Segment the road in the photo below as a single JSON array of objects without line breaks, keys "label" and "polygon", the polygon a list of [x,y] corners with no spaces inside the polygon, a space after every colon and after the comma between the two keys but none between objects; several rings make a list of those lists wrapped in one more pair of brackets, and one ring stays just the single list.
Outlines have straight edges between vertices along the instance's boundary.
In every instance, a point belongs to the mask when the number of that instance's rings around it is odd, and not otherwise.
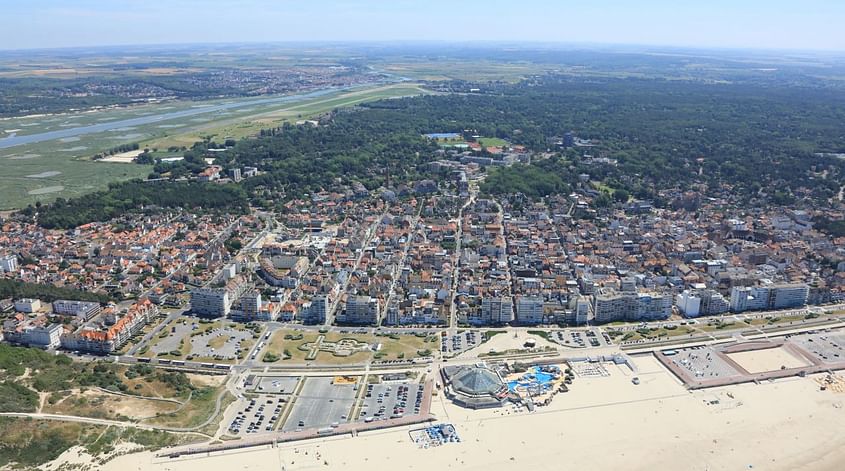
[{"label": "road", "polygon": [[357,270],[365,251],[364,249],[370,244],[377,231],[379,225],[388,213],[386,209],[369,228],[365,240],[352,268],[352,270],[345,280],[341,288],[338,292],[338,296],[333,301],[327,312],[325,325],[333,325],[336,315],[336,311],[344,294],[346,291],[351,280],[351,273]]},{"label": "road", "polygon": [[464,205],[462,205],[458,213],[457,220],[456,246],[453,261],[452,285],[451,287],[449,307],[450,311],[449,326],[450,336],[456,333],[458,324],[457,317],[457,310],[455,302],[460,275],[460,256],[462,244],[463,228],[463,214],[466,209],[475,203],[478,192],[477,182],[470,182],[470,195]]},{"label": "road", "polygon": [[127,355],[132,356],[134,355],[156,336],[172,322],[182,316],[187,310],[183,310],[181,311],[173,311],[169,313],[165,319],[157,324],[150,332],[143,336],[141,340],[134,345],[127,351]]},{"label": "road", "polygon": [[422,204],[420,204],[412,225],[413,229],[410,231],[401,256],[393,270],[391,284],[388,290],[388,296],[385,305],[384,313],[385,315],[392,303],[395,292],[396,283],[400,275],[415,237],[418,234],[424,234],[424,230],[420,227],[420,217],[422,209]]},{"label": "road", "polygon": [[137,423],[84,417],[68,415],[37,413],[2,412],[0,416],[7,417],[15,417],[72,422],[109,426],[137,428],[147,430],[168,430],[163,428]]},{"label": "road", "polygon": [[[145,346],[169,324],[191,310],[187,307],[181,310],[172,312],[151,331],[142,337],[143,338],[127,351],[127,355],[134,355]],[[215,236],[208,244],[208,247],[216,243],[223,237],[228,237],[239,220],[239,217],[231,223],[222,231]],[[142,296],[147,296],[159,285],[164,281],[170,279],[174,273],[171,273],[164,277],[144,292]],[[197,256],[196,252],[191,254],[181,266],[185,266]],[[250,243],[252,245],[256,244],[260,237],[266,233],[269,229],[264,229],[266,230],[254,238]],[[213,277],[203,286],[208,286],[217,277]],[[243,249],[239,254],[246,252]]]}]

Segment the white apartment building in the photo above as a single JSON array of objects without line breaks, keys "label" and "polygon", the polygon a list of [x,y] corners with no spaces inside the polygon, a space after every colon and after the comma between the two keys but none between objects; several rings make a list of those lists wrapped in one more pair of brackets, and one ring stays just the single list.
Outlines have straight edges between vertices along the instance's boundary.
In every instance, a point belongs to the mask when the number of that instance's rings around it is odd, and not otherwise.
[{"label": "white apartment building", "polygon": [[349,296],[344,312],[338,318],[338,322],[342,323],[372,325],[378,324],[380,315],[380,310],[378,300],[367,296]]},{"label": "white apartment building", "polygon": [[96,302],[90,302],[71,300],[57,300],[52,303],[53,313],[55,314],[75,317],[81,320],[89,320],[101,312],[102,312],[102,308],[100,304]]},{"label": "white apartment building", "polygon": [[544,298],[537,296],[523,296],[518,298],[516,305],[516,321],[522,324],[538,324],[543,322],[544,318]]},{"label": "white apartment building", "polygon": [[14,308],[17,312],[28,313],[34,313],[40,310],[42,306],[40,300],[36,299],[25,298],[14,301]]},{"label": "white apartment building", "polygon": [[809,293],[809,286],[805,284],[782,284],[772,286],[773,293],[771,309],[786,309],[806,306]]},{"label": "white apartment building", "polygon": [[192,290],[190,300],[192,313],[200,316],[217,317],[225,317],[230,313],[231,303],[228,292],[224,289],[218,289],[200,288]]},{"label": "white apartment building", "polygon": [[679,310],[684,316],[689,318],[701,316],[717,315],[727,312],[730,306],[728,301],[721,294],[714,290],[706,289],[698,290],[685,290],[676,297],[676,304]]},{"label": "white apartment building", "polygon": [[512,296],[503,296],[501,297],[483,297],[481,305],[479,323],[484,324],[502,324],[509,323],[514,321],[514,313]]},{"label": "white apartment building", "polygon": [[325,295],[316,295],[311,301],[309,306],[302,308],[300,318],[304,323],[317,324],[321,324],[325,323],[329,304],[328,297]]},{"label": "white apartment building", "polygon": [[621,293],[610,290],[604,290],[603,292],[595,295],[593,306],[595,323],[605,323],[619,321],[646,321],[666,319],[671,315],[672,305],[672,297],[667,294],[648,292],[633,293],[629,292]]},{"label": "white apartment building", "polygon": [[29,325],[11,326],[7,329],[3,329],[3,338],[9,342],[28,346],[32,346],[46,349],[60,346],[60,339],[63,329],[61,324],[52,324],[47,326],[35,325]]},{"label": "white apartment building", "polygon": [[7,272],[13,272],[17,271],[18,267],[17,258],[15,255],[7,255],[5,256],[0,256],[0,273]]},{"label": "white apartment building", "polygon": [[771,310],[802,307],[806,305],[809,292],[809,286],[805,284],[768,284],[763,286],[753,287],[734,287],[731,292],[730,311],[737,312],[772,309]]}]

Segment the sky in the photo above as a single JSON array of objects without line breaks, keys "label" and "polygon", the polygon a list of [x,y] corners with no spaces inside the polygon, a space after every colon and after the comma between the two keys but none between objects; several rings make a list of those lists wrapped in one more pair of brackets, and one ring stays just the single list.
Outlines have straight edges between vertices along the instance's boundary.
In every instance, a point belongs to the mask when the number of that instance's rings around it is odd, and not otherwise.
[{"label": "sky", "polygon": [[790,49],[845,51],[845,0],[413,0],[0,0],[0,49],[18,49],[139,44],[312,41],[398,41],[402,40],[542,42],[652,45],[712,48]]}]

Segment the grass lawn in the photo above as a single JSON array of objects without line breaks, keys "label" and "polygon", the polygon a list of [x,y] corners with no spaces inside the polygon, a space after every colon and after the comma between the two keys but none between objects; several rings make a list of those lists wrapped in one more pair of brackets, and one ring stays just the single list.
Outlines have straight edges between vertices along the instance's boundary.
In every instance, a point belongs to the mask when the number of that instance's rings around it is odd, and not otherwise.
[{"label": "grass lawn", "polygon": [[589,183],[597,190],[605,193],[609,195],[613,194],[614,189],[604,183],[592,181]]},{"label": "grass lawn", "polygon": [[261,130],[279,126],[286,122],[293,122],[310,119],[337,108],[341,108],[386,98],[424,94],[429,92],[413,84],[400,84],[367,89],[339,92],[294,103],[279,104],[256,108],[247,114],[193,125],[143,143],[148,146],[163,149],[173,146],[190,146],[204,136],[212,136],[215,141],[221,142],[226,138],[233,138],[237,139],[255,135]]},{"label": "grass lawn", "polygon": [[427,350],[432,351],[436,351],[438,347],[437,336],[435,335],[418,336],[414,335],[402,335],[398,339],[384,336],[378,337],[375,341],[382,344],[382,349],[379,351],[385,355],[382,359],[388,360],[399,359],[409,359],[421,356],[417,353]]},{"label": "grass lawn", "polygon": [[228,406],[235,402],[236,397],[227,391],[224,396],[221,402],[220,412],[215,417],[216,420],[212,420],[209,424],[202,428],[197,431],[203,433],[207,435],[214,435],[217,431],[220,426],[220,421]]},{"label": "grass lawn", "polygon": [[157,320],[145,325],[140,332],[131,338],[121,348],[118,353],[122,354],[126,354],[129,350],[142,340],[144,336],[154,329],[161,321]]},{"label": "grass lawn", "polygon": [[696,332],[697,330],[689,327],[681,326],[674,329],[658,328],[660,329],[640,329],[636,331],[629,331],[620,336],[613,337],[623,341],[634,341],[644,339],[649,339],[668,338],[682,336]]},{"label": "grass lawn", "polygon": [[209,341],[208,345],[213,348],[218,349],[224,345],[228,340],[233,337],[229,335],[223,335],[214,338]]},{"label": "grass lawn", "polygon": [[491,81],[503,80],[510,82],[517,82],[527,75],[533,75],[549,68],[540,65],[525,63],[507,63],[479,60],[468,61],[448,60],[439,60],[435,59],[403,62],[392,61],[384,65],[385,69],[400,75],[414,79],[439,81],[444,80]]},{"label": "grass lawn", "polygon": [[722,322],[712,321],[703,325],[699,325],[698,329],[705,332],[712,332],[717,331],[734,329],[743,327],[748,324],[742,323],[738,323],[733,321],[729,322]]},{"label": "grass lawn", "polygon": [[805,315],[796,315],[794,316],[773,317],[767,318],[756,318],[743,321],[745,324],[753,326],[765,326],[785,324],[793,322],[800,322],[805,320]]},{"label": "grass lawn", "polygon": [[[392,337],[372,334],[341,333],[336,331],[324,333],[324,342],[336,342],[342,339],[350,339],[370,344],[381,344],[381,348],[378,352],[364,351],[354,353],[348,356],[335,356],[331,352],[321,351],[312,363],[326,365],[339,365],[360,363],[374,359],[389,360],[419,358],[419,352],[427,350],[435,351],[437,347],[436,336],[428,335],[421,337],[413,335],[405,335]],[[290,359],[277,361],[281,363],[306,363],[307,350],[299,349],[303,344],[315,342],[320,334],[316,332],[287,330],[280,330],[275,333],[269,342],[267,351],[282,358],[286,350],[290,355]],[[285,340],[285,336],[291,336],[295,339]]]},{"label": "grass lawn", "polygon": [[[286,351],[290,354],[290,358],[286,360],[280,360],[280,362],[303,363],[308,352],[300,350],[296,347],[305,343],[316,341],[319,334],[311,331],[279,330],[272,335],[267,347],[266,352],[272,353],[283,359]],[[287,340],[284,336],[291,336],[298,340]],[[302,336],[301,340],[298,336]]]},{"label": "grass lawn", "polygon": [[59,197],[70,198],[106,188],[112,182],[146,177],[153,167],[135,164],[109,164],[82,160],[80,155],[67,153],[50,149],[48,143],[25,146],[25,150],[17,148],[0,150],[0,195],[0,210],[16,209],[38,202],[49,202]]},{"label": "grass lawn", "polygon": [[493,336],[501,334],[506,333],[506,331],[502,330],[490,330],[483,332],[483,340],[484,342],[489,341]]}]

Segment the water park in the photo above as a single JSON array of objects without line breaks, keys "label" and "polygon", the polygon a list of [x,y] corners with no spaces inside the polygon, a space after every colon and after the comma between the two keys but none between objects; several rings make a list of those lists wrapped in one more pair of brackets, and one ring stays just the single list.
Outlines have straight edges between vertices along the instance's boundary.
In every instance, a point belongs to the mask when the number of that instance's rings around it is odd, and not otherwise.
[{"label": "water park", "polygon": [[548,405],[556,393],[569,391],[567,386],[574,378],[574,374],[568,366],[563,371],[560,366],[552,364],[540,364],[528,365],[517,362],[509,365],[505,363],[488,365],[481,363],[475,365],[447,366],[441,369],[446,396],[460,406],[475,409],[503,407],[508,401],[523,404],[531,410],[536,406]]},{"label": "water park", "polygon": [[560,367],[555,365],[536,365],[528,368],[524,371],[516,371],[508,375],[505,380],[509,393],[525,402],[539,405],[548,404],[556,393],[566,390],[566,383],[567,376],[563,374]]}]

